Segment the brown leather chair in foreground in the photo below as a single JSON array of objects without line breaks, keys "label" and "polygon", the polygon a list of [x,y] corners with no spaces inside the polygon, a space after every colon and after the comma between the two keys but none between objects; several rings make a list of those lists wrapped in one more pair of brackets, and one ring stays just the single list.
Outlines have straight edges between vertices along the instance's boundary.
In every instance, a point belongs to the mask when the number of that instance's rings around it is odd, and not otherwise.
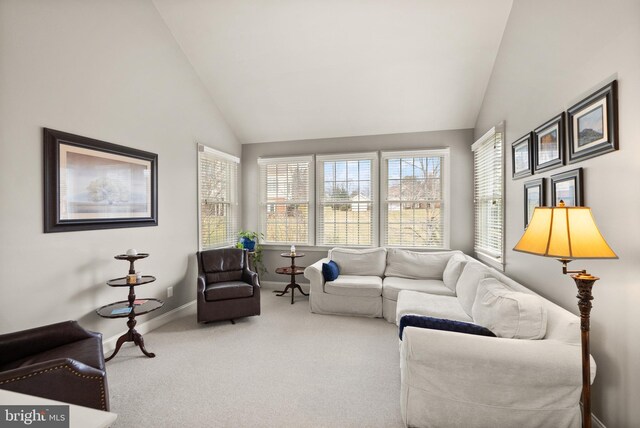
[{"label": "brown leather chair in foreground", "polygon": [[257,274],[248,268],[248,258],[246,250],[234,248],[203,250],[197,254],[199,272],[197,284],[197,319],[200,323],[224,320],[229,320],[233,323],[233,319],[247,316],[260,315],[260,288]]},{"label": "brown leather chair in foreground", "polygon": [[101,333],[88,332],[75,321],[67,321],[59,323],[8,334],[0,335],[0,388],[12,391],[102,410],[109,410],[109,400]]}]

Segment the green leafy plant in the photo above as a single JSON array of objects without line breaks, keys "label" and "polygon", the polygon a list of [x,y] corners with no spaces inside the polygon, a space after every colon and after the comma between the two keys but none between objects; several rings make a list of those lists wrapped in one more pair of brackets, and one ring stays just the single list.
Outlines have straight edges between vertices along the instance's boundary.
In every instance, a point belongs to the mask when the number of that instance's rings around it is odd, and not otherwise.
[{"label": "green leafy plant", "polygon": [[252,240],[256,242],[256,244],[259,244],[259,239],[264,239],[264,235],[263,233],[245,230],[240,230],[238,233],[238,239],[245,238]]},{"label": "green leafy plant", "polygon": [[253,261],[253,264],[259,275],[263,275],[268,272],[264,264],[263,259],[263,247],[260,243],[260,239],[264,239],[264,235],[263,233],[245,230],[240,230],[238,233],[238,241],[236,245],[237,248],[245,248],[242,242],[242,238],[243,238],[255,241],[255,247],[253,251],[251,256]]}]

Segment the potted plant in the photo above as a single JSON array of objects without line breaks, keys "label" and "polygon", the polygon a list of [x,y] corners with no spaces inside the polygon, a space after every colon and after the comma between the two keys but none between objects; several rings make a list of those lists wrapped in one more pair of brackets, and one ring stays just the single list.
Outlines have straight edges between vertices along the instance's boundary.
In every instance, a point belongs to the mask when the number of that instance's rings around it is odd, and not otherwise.
[{"label": "potted plant", "polygon": [[239,240],[235,247],[245,249],[251,253],[254,266],[259,274],[262,275],[267,272],[265,265],[264,267],[263,258],[262,246],[259,242],[259,239],[263,239],[265,237],[262,233],[251,231],[239,230],[238,235]]}]

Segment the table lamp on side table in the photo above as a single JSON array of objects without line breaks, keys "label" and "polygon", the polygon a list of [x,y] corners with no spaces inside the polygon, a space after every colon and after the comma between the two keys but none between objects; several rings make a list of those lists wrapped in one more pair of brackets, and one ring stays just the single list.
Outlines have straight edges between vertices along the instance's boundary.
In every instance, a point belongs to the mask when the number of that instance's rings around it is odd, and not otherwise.
[{"label": "table lamp on side table", "polygon": [[592,305],[592,286],[598,278],[589,274],[584,270],[567,270],[567,264],[574,259],[595,259],[618,258],[602,236],[594,221],[590,207],[565,207],[564,201],[560,201],[558,207],[536,207],[533,214],[532,219],[520,240],[513,250],[541,256],[557,258],[562,264],[563,274],[571,273],[578,289],[578,303],[581,319],[582,367],[582,379],[583,427],[591,428],[590,381],[589,319]]}]

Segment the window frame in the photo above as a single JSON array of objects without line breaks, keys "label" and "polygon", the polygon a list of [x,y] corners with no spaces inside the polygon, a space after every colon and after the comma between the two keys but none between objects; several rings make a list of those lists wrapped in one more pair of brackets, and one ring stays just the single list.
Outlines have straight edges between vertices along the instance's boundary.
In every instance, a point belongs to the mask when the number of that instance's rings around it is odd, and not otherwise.
[{"label": "window frame", "polygon": [[[379,233],[379,241],[382,246],[389,248],[400,248],[430,250],[450,250],[450,217],[451,209],[450,205],[451,201],[450,158],[450,147],[443,148],[417,150],[385,151],[380,151],[380,189],[379,208],[380,212]],[[387,241],[386,231],[388,219],[388,159],[407,158],[410,157],[442,157],[442,164],[443,172],[441,172],[442,188],[441,211],[443,215],[442,227],[443,229],[443,241],[441,247],[414,246],[400,245],[390,245]]]},{"label": "window frame", "polygon": [[324,235],[321,232],[320,211],[324,206],[322,202],[321,193],[323,193],[324,179],[324,162],[338,161],[371,160],[371,175],[370,179],[371,183],[371,228],[372,240],[370,245],[347,245],[348,247],[359,248],[370,248],[379,246],[379,218],[380,204],[379,181],[380,164],[379,159],[379,152],[367,152],[335,154],[328,154],[316,155],[315,182],[316,182],[315,191],[316,210],[315,221],[315,246],[321,248],[333,248],[344,244],[331,244],[318,242],[319,237]]},{"label": "window frame", "polygon": [[[473,155],[473,214],[474,218],[473,247],[476,258],[497,269],[504,271],[505,265],[505,210],[506,206],[505,193],[506,186],[505,165],[505,157],[504,122],[493,127],[475,141],[471,148]],[[476,168],[476,152],[492,142],[495,144],[496,139],[500,144],[499,164],[501,168],[500,183],[498,187],[501,205],[500,216],[501,214],[500,240],[501,248],[498,252],[493,249],[481,247],[477,239],[478,235],[478,214],[479,210],[478,205],[478,196],[477,192],[478,186],[478,178]],[[492,162],[496,161],[495,153],[492,157]]]},{"label": "window frame", "polygon": [[[273,247],[293,245],[300,246],[313,247],[315,244],[315,166],[314,155],[300,155],[296,156],[270,157],[259,157],[257,161],[258,165],[258,181],[259,197],[258,230],[265,237],[261,239],[261,244]],[[296,242],[286,241],[271,241],[267,240],[266,222],[267,192],[267,180],[262,181],[264,166],[276,164],[303,163],[308,162],[308,180],[307,199],[308,209],[307,228],[308,230],[306,243],[302,241]]]},{"label": "window frame", "polygon": [[[237,239],[237,234],[239,230],[240,219],[239,204],[239,188],[240,158],[232,155],[212,148],[199,143],[197,145],[197,202],[198,224],[197,228],[198,238],[198,247],[199,251],[210,249],[228,247],[233,245]],[[229,202],[228,202],[231,221],[226,222],[228,236],[230,237],[227,241],[211,246],[204,246],[202,240],[202,193],[201,162],[202,156],[209,156],[219,161],[235,164],[235,174],[230,175],[229,192]]]}]

